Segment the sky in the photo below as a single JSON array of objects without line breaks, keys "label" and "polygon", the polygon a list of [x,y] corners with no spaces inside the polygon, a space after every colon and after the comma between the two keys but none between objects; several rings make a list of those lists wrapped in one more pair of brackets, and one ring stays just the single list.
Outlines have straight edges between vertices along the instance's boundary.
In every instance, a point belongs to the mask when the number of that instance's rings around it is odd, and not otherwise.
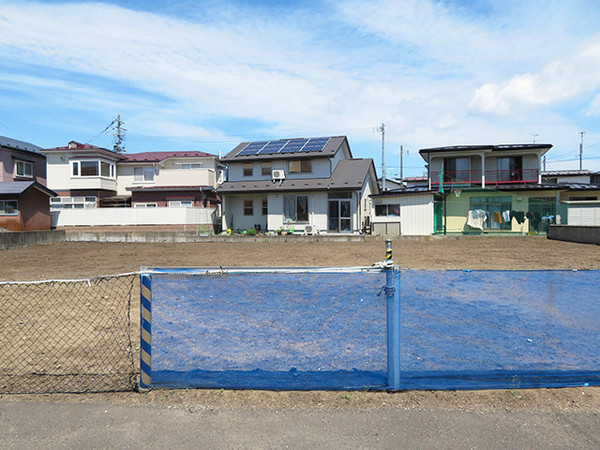
[{"label": "sky", "polygon": [[[553,145],[546,158],[546,170],[579,169],[579,150],[583,141],[583,169],[600,170],[600,2],[596,0],[479,0],[211,1],[169,0],[45,1],[0,1],[0,135],[29,142],[44,148],[63,146],[72,140],[111,149],[115,142],[109,125],[119,114],[126,130],[124,145],[127,152],[195,150],[224,155],[241,142],[298,137],[347,136],[354,158],[373,158],[380,176],[384,144],[386,175],[392,178],[400,174],[400,152],[403,148],[404,176],[420,176],[426,170],[418,149],[454,145],[548,143]],[[384,123],[385,139],[380,131]]]}]

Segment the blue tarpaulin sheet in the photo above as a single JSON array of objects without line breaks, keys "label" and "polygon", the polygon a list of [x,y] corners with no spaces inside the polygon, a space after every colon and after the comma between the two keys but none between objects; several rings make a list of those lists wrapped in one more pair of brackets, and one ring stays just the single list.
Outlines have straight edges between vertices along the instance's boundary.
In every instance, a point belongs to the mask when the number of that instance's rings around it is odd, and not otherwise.
[{"label": "blue tarpaulin sheet", "polygon": [[153,275],[152,330],[152,386],[183,387],[277,389],[346,389],[381,388],[386,386],[386,296],[377,296],[386,280],[384,273],[253,273],[195,276],[173,275]]},{"label": "blue tarpaulin sheet", "polygon": [[[210,275],[152,274],[152,386],[176,388],[329,389],[387,389],[386,296],[380,295],[385,281],[385,272],[280,273],[255,272]],[[600,271],[478,271],[401,269],[400,289],[400,388],[405,389],[484,389],[600,385]]]}]

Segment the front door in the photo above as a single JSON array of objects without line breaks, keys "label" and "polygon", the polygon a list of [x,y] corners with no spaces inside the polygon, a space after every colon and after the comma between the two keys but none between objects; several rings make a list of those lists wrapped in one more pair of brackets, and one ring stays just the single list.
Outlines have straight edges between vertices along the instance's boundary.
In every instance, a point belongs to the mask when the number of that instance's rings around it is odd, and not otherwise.
[{"label": "front door", "polygon": [[350,232],[352,228],[351,199],[337,199],[333,200],[329,199],[328,229],[329,231],[338,232]]}]

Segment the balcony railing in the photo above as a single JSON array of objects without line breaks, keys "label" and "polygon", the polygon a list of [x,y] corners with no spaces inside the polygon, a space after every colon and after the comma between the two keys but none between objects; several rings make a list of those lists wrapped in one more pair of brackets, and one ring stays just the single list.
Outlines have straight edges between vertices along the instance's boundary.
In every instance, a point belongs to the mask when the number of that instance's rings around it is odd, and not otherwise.
[{"label": "balcony railing", "polygon": [[[431,172],[431,186],[439,186],[441,181],[444,187],[461,186],[463,187],[482,186],[482,170],[458,170],[460,171]],[[539,183],[539,173],[538,169],[521,169],[519,170],[493,170],[485,171],[485,185],[515,184]]]}]

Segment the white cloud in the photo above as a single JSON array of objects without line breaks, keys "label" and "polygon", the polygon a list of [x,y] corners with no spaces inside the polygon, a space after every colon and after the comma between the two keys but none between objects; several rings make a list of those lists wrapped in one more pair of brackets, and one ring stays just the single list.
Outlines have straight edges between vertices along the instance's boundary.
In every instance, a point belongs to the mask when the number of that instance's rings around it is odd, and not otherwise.
[{"label": "white cloud", "polygon": [[600,34],[585,42],[580,50],[573,56],[563,60],[553,62],[547,65],[539,73],[528,73],[515,76],[508,81],[500,84],[492,83],[487,83],[477,89],[469,105],[471,111],[503,115],[512,113],[517,109],[558,103],[592,91],[600,87]]}]

